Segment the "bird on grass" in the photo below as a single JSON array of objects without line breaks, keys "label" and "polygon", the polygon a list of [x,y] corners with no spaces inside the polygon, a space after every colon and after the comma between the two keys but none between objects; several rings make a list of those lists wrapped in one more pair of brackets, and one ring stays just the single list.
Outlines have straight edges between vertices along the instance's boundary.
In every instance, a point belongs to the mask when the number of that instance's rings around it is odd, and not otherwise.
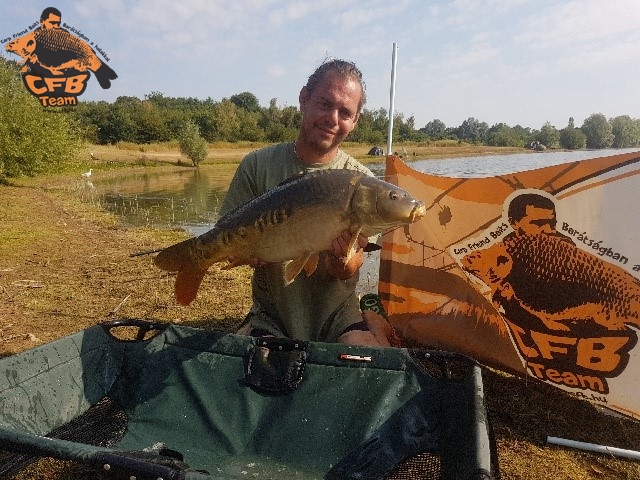
[{"label": "bird on grass", "polygon": [[82,173],[82,177],[89,178],[92,174],[92,168],[90,168],[88,172]]}]

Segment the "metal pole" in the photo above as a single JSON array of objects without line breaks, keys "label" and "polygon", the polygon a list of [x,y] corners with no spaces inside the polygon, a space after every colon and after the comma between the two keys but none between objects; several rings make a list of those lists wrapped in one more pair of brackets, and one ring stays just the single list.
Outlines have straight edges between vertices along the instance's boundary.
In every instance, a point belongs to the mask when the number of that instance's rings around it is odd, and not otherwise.
[{"label": "metal pole", "polygon": [[569,447],[582,450],[599,453],[610,455],[616,457],[621,457],[636,460],[640,460],[640,452],[631,450],[627,450],[614,447],[582,442],[549,436],[546,441],[550,444]]},{"label": "metal pole", "polygon": [[391,78],[390,97],[389,119],[388,126],[388,133],[387,148],[386,155],[392,155],[393,116],[394,112],[395,92],[396,74],[397,52],[397,43],[393,43],[392,62]]}]

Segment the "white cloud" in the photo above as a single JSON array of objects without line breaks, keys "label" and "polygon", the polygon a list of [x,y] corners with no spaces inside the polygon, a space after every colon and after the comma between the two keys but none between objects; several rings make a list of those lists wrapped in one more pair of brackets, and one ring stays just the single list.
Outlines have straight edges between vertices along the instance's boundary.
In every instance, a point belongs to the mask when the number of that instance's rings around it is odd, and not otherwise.
[{"label": "white cloud", "polygon": [[538,13],[523,21],[524,32],[516,36],[515,40],[522,44],[533,45],[542,49],[552,49],[567,45],[577,44],[588,41],[619,38],[626,34],[637,32],[640,27],[640,6],[636,0],[615,0],[611,1],[593,0],[576,0],[568,2],[562,2],[555,7]]},{"label": "white cloud", "polygon": [[269,9],[268,18],[272,25],[278,27],[286,26],[290,22],[297,22],[304,18],[309,16],[313,13],[326,13],[339,11],[344,5],[342,1],[338,0],[318,0],[314,2],[302,0],[285,3],[287,4],[283,7]]},{"label": "white cloud", "polygon": [[278,78],[283,77],[287,74],[287,69],[281,64],[271,64],[267,69],[267,73],[269,76]]}]

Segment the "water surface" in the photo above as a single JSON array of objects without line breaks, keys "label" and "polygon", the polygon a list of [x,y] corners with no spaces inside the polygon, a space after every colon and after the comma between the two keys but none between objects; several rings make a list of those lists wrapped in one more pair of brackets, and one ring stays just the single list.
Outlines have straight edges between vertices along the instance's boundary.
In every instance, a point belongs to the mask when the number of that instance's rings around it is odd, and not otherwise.
[{"label": "water surface", "polygon": [[[92,197],[106,210],[118,216],[124,224],[135,226],[151,226],[163,228],[183,228],[196,236],[210,229],[217,219],[219,208],[226,194],[231,179],[236,169],[236,165],[203,165],[198,169],[187,167],[170,172],[158,173],[152,169],[136,174],[114,175],[104,179],[92,181]],[[413,160],[409,163],[412,168],[425,173],[453,177],[484,177],[535,169],[585,159],[636,151],[637,149],[547,152],[481,156],[446,159]],[[378,177],[383,178],[385,166],[383,160],[368,165]]]}]

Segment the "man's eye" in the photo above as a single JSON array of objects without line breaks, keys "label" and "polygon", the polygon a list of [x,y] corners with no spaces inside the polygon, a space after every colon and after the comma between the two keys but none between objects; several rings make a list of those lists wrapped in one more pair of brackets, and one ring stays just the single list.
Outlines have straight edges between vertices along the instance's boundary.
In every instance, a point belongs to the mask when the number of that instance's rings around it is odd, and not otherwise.
[{"label": "man's eye", "polygon": [[351,113],[346,111],[341,111],[340,113],[340,117],[344,120],[351,120],[353,117]]}]

